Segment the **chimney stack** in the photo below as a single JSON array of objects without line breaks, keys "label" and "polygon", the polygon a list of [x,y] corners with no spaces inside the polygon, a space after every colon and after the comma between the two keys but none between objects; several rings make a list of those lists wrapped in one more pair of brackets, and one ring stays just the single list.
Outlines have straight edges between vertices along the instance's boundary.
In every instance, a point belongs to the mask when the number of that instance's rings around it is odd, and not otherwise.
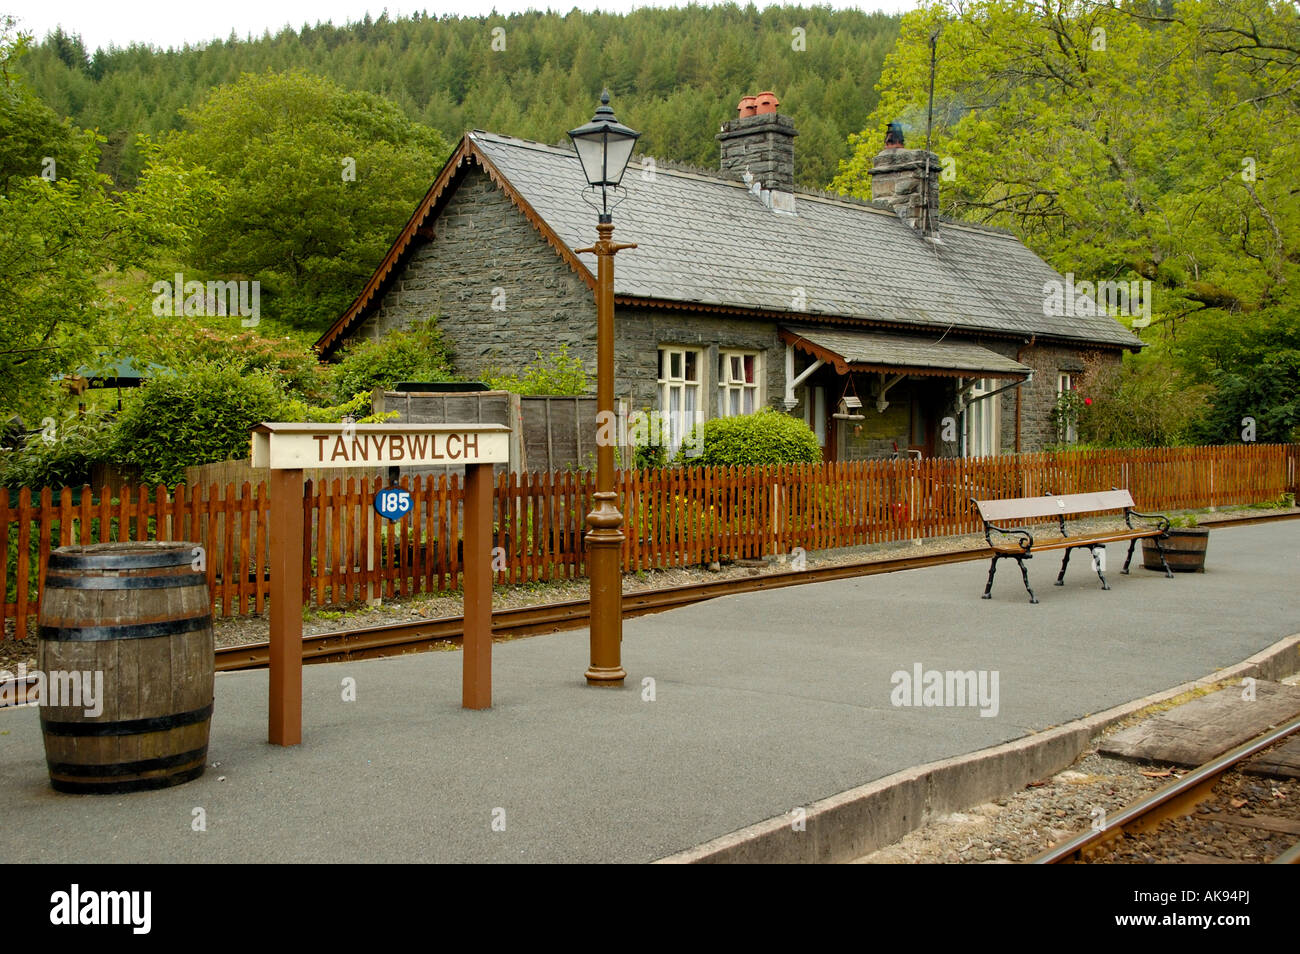
[{"label": "chimney stack", "polygon": [[936,236],[938,224],[938,201],[940,161],[936,154],[925,150],[905,148],[901,123],[893,122],[888,125],[883,149],[875,157],[870,174],[872,178],[872,199],[887,202],[904,222],[927,237]]},{"label": "chimney stack", "polygon": [[749,172],[751,187],[773,211],[794,213],[794,154],[793,139],[797,134],[792,119],[778,112],[779,101],[772,91],[765,91],[755,96],[746,96],[740,100],[737,118],[723,124],[717,138],[721,147],[721,169],[741,177]]}]

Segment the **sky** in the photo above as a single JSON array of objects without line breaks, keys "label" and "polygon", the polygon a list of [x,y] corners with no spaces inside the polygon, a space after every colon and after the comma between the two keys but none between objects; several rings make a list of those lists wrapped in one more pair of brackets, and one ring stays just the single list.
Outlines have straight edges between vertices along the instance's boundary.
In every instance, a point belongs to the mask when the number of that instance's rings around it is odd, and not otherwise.
[{"label": "sky", "polygon": [[[179,0],[0,0],[0,15],[9,14],[19,20],[18,27],[39,39],[59,25],[67,32],[79,34],[88,50],[115,45],[124,47],[136,41],[164,48],[228,38],[232,30],[241,38],[261,35],[267,28],[274,34],[287,24],[296,29],[307,23],[331,21],[338,25],[362,19],[367,12],[375,19],[387,8],[390,19],[423,11],[432,16],[505,14],[533,9],[629,11],[644,6],[683,6],[680,0],[527,0],[462,0],[458,2],[413,0],[390,2],[383,0],[216,0],[212,2]],[[806,0],[810,4],[901,13],[916,6],[916,0],[832,0],[828,3]],[[764,0],[754,0],[760,8],[770,4]]]}]

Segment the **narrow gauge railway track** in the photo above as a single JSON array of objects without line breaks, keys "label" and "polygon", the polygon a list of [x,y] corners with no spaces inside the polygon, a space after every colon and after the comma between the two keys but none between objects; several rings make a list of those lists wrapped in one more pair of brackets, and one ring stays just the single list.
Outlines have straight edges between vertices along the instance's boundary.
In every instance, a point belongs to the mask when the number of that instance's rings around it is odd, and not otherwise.
[{"label": "narrow gauge railway track", "polygon": [[[987,547],[981,546],[939,554],[860,562],[795,571],[786,571],[730,580],[626,593],[623,598],[623,617],[628,618],[660,612],[723,596],[956,563],[987,558]],[[463,616],[452,616],[369,627],[347,629],[308,636],[303,639],[303,662],[314,663],[385,657],[427,650],[436,644],[458,642],[463,628]],[[493,634],[499,638],[511,638],[583,628],[589,621],[589,601],[579,600],[497,611],[493,615]],[[231,671],[266,667],[269,660],[269,642],[219,648],[216,654],[216,671]],[[1248,525],[1300,518],[1300,514],[1279,514],[1246,519],[1201,520],[1199,527]]]},{"label": "narrow gauge railway track", "polygon": [[[656,613],[723,596],[983,559],[987,548],[980,547],[960,551],[763,574],[759,576],[633,592],[623,594],[623,618],[629,618]],[[461,615],[315,634],[303,638],[303,662],[316,663],[383,657],[423,651],[439,643],[458,642],[464,626]],[[493,612],[493,633],[495,638],[513,638],[582,628],[589,624],[589,600],[568,601]],[[216,653],[216,669],[222,671],[262,668],[269,663],[269,642],[219,648]]]},{"label": "narrow gauge railway track", "polygon": [[[1193,817],[1238,830],[1252,830],[1262,835],[1274,833],[1292,840],[1292,846],[1272,859],[1272,863],[1300,863],[1300,821],[1257,814],[1242,818],[1216,809],[1212,815],[1198,815],[1197,809],[1223,793],[1215,793],[1221,783],[1238,773],[1251,758],[1300,732],[1300,718],[1296,718],[1226,753],[1122,810],[1104,819],[1104,824],[1074,837],[1032,859],[1033,864],[1104,863],[1112,860],[1127,839],[1144,837],[1148,841],[1160,843],[1162,839],[1161,825],[1168,821]],[[1197,857],[1186,857],[1187,861],[1229,861],[1233,860],[1197,853]],[[1213,838],[1215,834],[1206,827],[1205,840]],[[1275,781],[1264,776],[1260,781]]]}]

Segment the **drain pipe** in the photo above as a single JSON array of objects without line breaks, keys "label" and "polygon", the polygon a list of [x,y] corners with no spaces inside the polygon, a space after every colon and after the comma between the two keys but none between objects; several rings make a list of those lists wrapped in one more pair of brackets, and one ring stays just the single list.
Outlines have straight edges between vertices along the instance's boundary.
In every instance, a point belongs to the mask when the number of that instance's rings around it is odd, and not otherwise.
[{"label": "drain pipe", "polygon": [[[1014,440],[1015,454],[1020,455],[1021,448],[1022,388],[1017,388],[1015,396],[1015,436]],[[1025,343],[1018,347],[1016,358],[1017,362],[1023,364],[1022,356],[1025,349],[1033,346],[1036,339],[1036,333]]]}]

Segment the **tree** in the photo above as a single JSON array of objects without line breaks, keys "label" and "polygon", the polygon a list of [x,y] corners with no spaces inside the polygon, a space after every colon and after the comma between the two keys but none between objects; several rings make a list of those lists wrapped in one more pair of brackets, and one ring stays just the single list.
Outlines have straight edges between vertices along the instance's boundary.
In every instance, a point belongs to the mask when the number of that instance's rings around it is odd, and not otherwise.
[{"label": "tree", "polygon": [[226,191],[226,200],[207,214],[189,259],[203,270],[260,281],[265,310],[295,326],[319,329],[340,312],[367,277],[430,182],[431,172],[450,149],[439,134],[406,118],[392,104],[370,93],[351,93],[322,78],[296,72],[242,76],[236,83],[214,89],[198,107],[183,112],[187,128],[164,139],[160,153],[165,160],[206,166]]},{"label": "tree", "polygon": [[[900,39],[882,74],[880,103],[834,183],[841,192],[870,197],[870,170],[886,121],[901,120],[911,147],[923,145],[931,33],[940,26],[935,94],[935,150],[956,163],[939,191],[942,213],[1012,229],[1060,271],[1093,281],[1149,281],[1154,296],[1148,340],[1187,371],[1185,385],[1208,384],[1215,373],[1246,374],[1246,365],[1223,366],[1204,346],[1226,319],[1244,337],[1300,304],[1291,290],[1300,279],[1300,194],[1291,185],[1299,151],[1300,16],[1293,4],[1254,0],[1184,0],[1157,8],[1144,4],[1105,5],[1082,0],[977,0],[973,3],[932,1],[904,17]],[[1288,401],[1282,392],[1275,392],[1281,418]]]},{"label": "tree", "polygon": [[0,20],[0,411],[35,418],[55,410],[55,376],[72,371],[96,347],[132,334],[140,328],[128,299],[118,299],[107,288],[127,270],[141,266],[163,245],[185,246],[193,236],[194,210],[219,194],[203,171],[151,158],[143,185],[134,193],[111,195],[108,177],[97,172],[100,139],[61,120],[29,91],[12,66],[26,41]]},{"label": "tree", "polygon": [[[141,46],[95,51],[87,66],[79,65],[75,47],[49,37],[33,50],[32,83],[48,104],[83,127],[99,129],[116,148],[105,151],[102,168],[120,188],[133,186],[143,164],[132,148],[140,132],[156,138],[179,127],[178,107],[194,107],[212,86],[228,83],[241,72],[304,70],[344,86],[385,96],[410,118],[433,125],[448,141],[475,127],[556,142],[567,128],[588,120],[603,85],[613,90],[618,115],[646,134],[646,144],[681,144],[683,151],[657,151],[657,158],[713,165],[718,155],[710,130],[732,114],[740,95],[774,88],[800,128],[799,183],[823,189],[849,152],[844,133],[862,126],[875,101],[873,88],[900,21],[895,16],[811,7],[738,8],[721,4],[673,9],[641,8],[625,15],[534,12],[504,16],[391,19],[338,27],[328,24],[168,52]],[[704,112],[676,113],[667,105],[684,97],[707,104]],[[507,101],[480,95],[498,79]],[[504,28],[505,49],[491,48],[494,27]],[[794,27],[806,30],[805,49],[792,47]],[[493,116],[519,119],[520,127],[498,125]]]},{"label": "tree", "polygon": [[104,181],[95,171],[97,145],[93,134],[77,132],[36,99],[12,71],[13,60],[21,53],[27,38],[14,33],[11,20],[0,21],[0,414],[19,413],[30,417],[47,406],[55,375],[78,349],[82,334],[94,319],[95,275],[107,261],[106,241],[119,225],[115,208],[102,191]]}]

